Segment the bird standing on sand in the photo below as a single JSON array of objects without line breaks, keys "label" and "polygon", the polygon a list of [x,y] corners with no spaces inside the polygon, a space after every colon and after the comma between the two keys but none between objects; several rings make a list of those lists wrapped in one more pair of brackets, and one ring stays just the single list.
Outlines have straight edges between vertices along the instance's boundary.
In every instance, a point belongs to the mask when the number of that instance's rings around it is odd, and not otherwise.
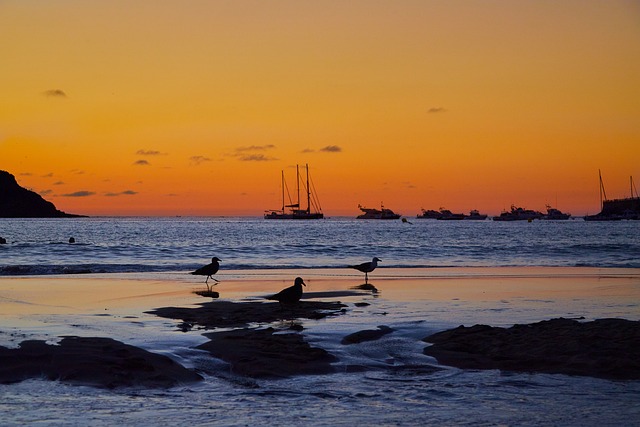
[{"label": "bird standing on sand", "polygon": [[220,259],[214,256],[211,263],[200,268],[190,273],[190,274],[194,275],[198,275],[207,276],[206,284],[209,290],[208,279],[211,278],[217,282],[219,281],[211,276],[219,271],[219,263]]},{"label": "bird standing on sand", "polygon": [[353,265],[349,266],[349,268],[353,268],[360,271],[365,273],[365,283],[368,283],[368,273],[373,271],[377,267],[377,263],[382,260],[376,257],[374,257],[371,262],[367,262],[357,265]]},{"label": "bird standing on sand", "polygon": [[273,295],[266,298],[270,300],[275,300],[279,301],[281,305],[289,305],[297,303],[301,299],[303,291],[302,285],[306,286],[306,285],[301,277],[297,277],[295,281],[293,286],[286,288],[282,290],[278,293]]}]

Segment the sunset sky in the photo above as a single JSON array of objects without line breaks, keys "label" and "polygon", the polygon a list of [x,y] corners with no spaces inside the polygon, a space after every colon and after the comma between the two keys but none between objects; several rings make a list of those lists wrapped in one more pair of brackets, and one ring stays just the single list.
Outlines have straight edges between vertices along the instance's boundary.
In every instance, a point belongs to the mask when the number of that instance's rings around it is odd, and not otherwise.
[{"label": "sunset sky", "polygon": [[577,215],[599,212],[598,169],[602,171],[608,198],[629,197],[631,174],[640,186],[640,1],[565,0],[507,1],[356,0],[344,1],[172,1],[0,0],[0,169],[13,173],[22,186],[32,189],[66,212],[90,215],[260,215],[266,210],[280,207],[280,172],[284,169],[292,188],[295,165],[308,163],[325,214],[356,216],[359,204],[372,207],[383,205],[407,216],[442,207],[465,213],[474,208],[495,215],[513,205],[544,211],[546,203]]}]

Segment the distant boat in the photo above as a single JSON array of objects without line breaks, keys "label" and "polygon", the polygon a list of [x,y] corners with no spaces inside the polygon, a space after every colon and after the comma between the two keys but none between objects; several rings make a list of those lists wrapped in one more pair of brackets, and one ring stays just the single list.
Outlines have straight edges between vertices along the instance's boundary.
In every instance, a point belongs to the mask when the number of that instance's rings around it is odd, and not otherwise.
[{"label": "distant boat", "polygon": [[570,219],[571,215],[571,214],[562,212],[558,209],[550,207],[552,206],[547,205],[547,214],[542,217],[541,219],[548,220],[566,220]]},{"label": "distant boat", "polygon": [[540,219],[545,215],[541,213],[542,212],[526,209],[512,205],[511,210],[507,212],[503,212],[498,216],[494,216],[493,219],[495,221],[515,221],[524,220],[531,221],[535,219]]},{"label": "distant boat", "polygon": [[381,209],[375,209],[362,207],[361,205],[358,205],[359,209],[364,213],[356,217],[358,219],[374,219],[378,220],[399,219],[401,216],[401,214],[397,214],[390,209],[385,208],[381,203]]},{"label": "distant boat", "polygon": [[469,215],[464,218],[466,220],[485,220],[489,217],[488,216],[487,214],[480,214],[478,210],[471,210]]},{"label": "distant boat", "polygon": [[324,218],[315,190],[313,192],[310,183],[308,165],[305,165],[306,171],[306,186],[303,181],[303,185],[306,192],[307,205],[306,209],[300,209],[300,175],[298,165],[296,165],[296,190],[297,196],[296,203],[291,203],[285,206],[285,188],[288,194],[288,190],[284,176],[284,171],[282,171],[282,206],[280,210],[275,210],[265,211],[264,219],[288,219],[299,220],[322,219]]},{"label": "distant boat", "polygon": [[[601,212],[595,215],[588,215],[584,217],[584,221],[605,221],[628,220],[640,220],[640,198],[633,182],[633,178],[630,176],[630,181],[631,197],[620,199],[607,200],[601,173],[599,170],[600,193]],[[633,197],[635,189],[635,197]]]},{"label": "distant boat", "polygon": [[434,210],[428,210],[422,209],[422,214],[418,214],[416,217],[420,219],[427,219],[450,220],[483,220],[487,219],[488,215],[484,214],[480,214],[478,210],[471,210],[469,216],[461,213],[453,213],[449,210],[442,208],[438,211]]}]

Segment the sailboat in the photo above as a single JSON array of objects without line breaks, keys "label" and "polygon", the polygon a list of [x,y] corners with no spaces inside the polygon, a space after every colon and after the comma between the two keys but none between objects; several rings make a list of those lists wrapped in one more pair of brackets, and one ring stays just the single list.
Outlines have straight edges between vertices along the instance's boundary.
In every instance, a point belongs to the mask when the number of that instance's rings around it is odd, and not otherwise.
[{"label": "sailboat", "polygon": [[296,203],[291,203],[285,206],[285,188],[288,192],[283,170],[281,174],[282,178],[282,209],[266,211],[264,215],[264,219],[291,219],[298,220],[323,219],[324,217],[316,195],[314,190],[312,193],[311,189],[308,164],[305,165],[306,173],[306,186],[303,181],[303,185],[306,192],[307,205],[306,209],[301,209],[300,204],[300,175],[299,166],[296,164],[296,187],[297,199]]}]

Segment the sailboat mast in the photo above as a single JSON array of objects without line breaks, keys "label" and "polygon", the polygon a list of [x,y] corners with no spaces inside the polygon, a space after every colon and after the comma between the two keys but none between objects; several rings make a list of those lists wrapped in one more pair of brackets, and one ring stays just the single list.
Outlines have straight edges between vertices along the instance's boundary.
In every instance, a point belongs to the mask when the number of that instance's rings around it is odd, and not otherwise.
[{"label": "sailboat mast", "polygon": [[307,199],[307,213],[310,214],[310,194],[309,177],[308,164],[305,165],[306,169],[306,179]]},{"label": "sailboat mast", "polygon": [[603,200],[607,200],[606,192],[604,186],[602,178],[600,168],[599,171],[600,191],[600,197],[601,211],[603,208]]},{"label": "sailboat mast", "polygon": [[297,209],[299,209],[300,202],[299,179],[299,167],[300,166],[296,165],[296,172],[297,180],[296,178],[297,194]]},{"label": "sailboat mast", "polygon": [[282,169],[281,173],[281,177],[282,195],[282,211],[284,214],[285,202],[285,185],[284,176],[284,172]]}]

